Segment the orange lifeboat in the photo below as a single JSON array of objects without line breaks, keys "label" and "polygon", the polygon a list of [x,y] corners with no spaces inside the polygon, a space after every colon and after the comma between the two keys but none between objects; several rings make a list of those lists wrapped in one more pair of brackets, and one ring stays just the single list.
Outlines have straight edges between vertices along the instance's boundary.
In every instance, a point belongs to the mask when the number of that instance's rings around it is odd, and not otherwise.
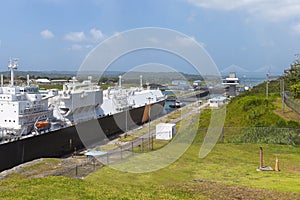
[{"label": "orange lifeboat", "polygon": [[37,123],[36,121],[36,126],[35,124],[36,128],[40,129],[44,129],[49,127],[50,125],[51,124],[47,121],[38,121]]}]

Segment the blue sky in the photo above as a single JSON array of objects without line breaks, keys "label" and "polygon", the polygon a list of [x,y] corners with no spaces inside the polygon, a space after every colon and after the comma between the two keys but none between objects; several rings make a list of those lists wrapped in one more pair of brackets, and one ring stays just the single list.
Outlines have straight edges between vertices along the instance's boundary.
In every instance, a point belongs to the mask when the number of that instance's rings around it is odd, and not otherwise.
[{"label": "blue sky", "polygon": [[[68,70],[76,71],[79,67],[88,53],[102,41],[111,36],[130,29],[145,27],[159,27],[173,29],[183,33],[193,38],[202,45],[210,55],[220,70],[231,68],[237,69],[241,67],[245,71],[255,72],[265,74],[269,69],[271,74],[277,74],[288,68],[291,62],[296,59],[295,54],[300,53],[300,1],[296,0],[182,0],[93,0],[86,1],[82,0],[28,0],[20,1],[13,0],[0,2],[0,71],[6,70],[7,63],[10,56],[19,58],[20,70]],[[130,65],[128,59],[125,64]]]}]

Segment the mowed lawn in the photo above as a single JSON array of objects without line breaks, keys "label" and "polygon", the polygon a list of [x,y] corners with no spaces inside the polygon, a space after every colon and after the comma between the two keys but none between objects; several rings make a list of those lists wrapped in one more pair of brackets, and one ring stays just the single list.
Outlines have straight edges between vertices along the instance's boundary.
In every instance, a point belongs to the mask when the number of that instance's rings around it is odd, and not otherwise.
[{"label": "mowed lawn", "polygon": [[[148,173],[130,173],[122,172],[108,167],[104,167],[81,180],[64,177],[25,178],[20,175],[15,174],[10,177],[0,181],[0,199],[300,199],[300,148],[296,147],[283,145],[237,144],[217,144],[211,153],[203,159],[198,158],[201,141],[196,139],[189,149],[176,162],[160,170]],[[264,165],[274,168],[275,162],[275,155],[278,155],[280,168],[280,172],[261,172],[256,171],[259,165],[259,148],[261,145],[264,150]]]},{"label": "mowed lawn", "polygon": [[[23,177],[23,173],[10,175],[10,177],[0,181],[0,199],[294,199],[300,199],[300,146],[294,146],[271,144],[217,144],[209,154],[203,159],[199,159],[199,153],[205,133],[200,128],[192,144],[183,155],[173,163],[163,168],[156,171],[145,173],[129,173],[116,170],[108,166],[101,168],[83,179],[76,179],[59,176],[50,176],[43,178],[27,178]],[[271,171],[267,172],[257,171],[259,164],[259,147],[263,147],[264,153],[264,166],[269,166],[274,168],[276,155],[279,159],[280,172]],[[190,132],[189,130],[194,129],[197,125],[183,122],[180,126],[182,131],[179,135],[186,139]],[[209,111],[201,114],[200,127],[206,127],[210,119]],[[192,121],[193,117],[187,117],[186,122]],[[142,158],[139,162],[143,162]]]}]

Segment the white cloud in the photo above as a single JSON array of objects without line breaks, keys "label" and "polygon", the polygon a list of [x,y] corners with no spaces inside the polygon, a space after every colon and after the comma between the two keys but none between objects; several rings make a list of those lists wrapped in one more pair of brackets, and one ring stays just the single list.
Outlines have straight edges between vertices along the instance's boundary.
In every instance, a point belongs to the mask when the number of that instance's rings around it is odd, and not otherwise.
[{"label": "white cloud", "polygon": [[64,39],[72,42],[82,42],[82,41],[86,40],[86,36],[85,36],[84,32],[72,32],[65,34]]},{"label": "white cloud", "polygon": [[83,46],[78,44],[73,44],[70,49],[70,50],[77,51],[84,49],[83,48]]},{"label": "white cloud", "polygon": [[208,0],[210,1],[204,0],[185,0],[189,3],[195,6],[210,9],[229,11],[237,10],[244,11],[249,14],[253,16],[257,16],[266,20],[271,21],[279,21],[284,20],[291,19],[295,17],[300,17],[299,13],[300,13],[300,0]]},{"label": "white cloud", "polygon": [[300,35],[300,24],[295,24],[297,25],[293,25],[291,28],[292,32],[292,34]]},{"label": "white cloud", "polygon": [[105,35],[101,32],[102,31],[95,28],[92,28],[90,31],[91,37],[92,35],[92,40],[96,42],[102,41],[105,37]]},{"label": "white cloud", "polygon": [[83,32],[70,32],[66,34],[65,33],[64,39],[73,42],[89,42],[96,43],[102,41],[106,37],[102,32],[101,30],[94,28],[93,28],[89,30],[90,35],[86,36],[87,35]]},{"label": "white cloud", "polygon": [[69,50],[76,51],[80,51],[89,49],[93,48],[93,46],[88,44],[88,45],[73,44],[69,49]]},{"label": "white cloud", "polygon": [[153,37],[151,37],[146,40],[152,43],[158,43],[159,42],[157,38]]},{"label": "white cloud", "polygon": [[51,39],[55,36],[54,35],[50,30],[46,29],[40,32],[40,36],[44,39]]},{"label": "white cloud", "polygon": [[198,45],[202,47],[205,47],[205,44],[201,42],[199,42],[194,38],[196,37],[191,36],[193,37],[178,37],[178,35],[175,39],[174,44],[176,44],[182,46],[190,47],[194,47]]}]

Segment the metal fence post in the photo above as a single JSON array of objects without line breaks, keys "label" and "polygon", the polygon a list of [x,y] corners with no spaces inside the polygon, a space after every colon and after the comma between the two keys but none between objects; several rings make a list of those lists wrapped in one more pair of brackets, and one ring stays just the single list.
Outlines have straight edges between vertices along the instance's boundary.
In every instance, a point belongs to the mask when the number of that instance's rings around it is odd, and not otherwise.
[{"label": "metal fence post", "polygon": [[77,178],[78,174],[78,165],[76,163],[75,171],[75,175]]},{"label": "metal fence post", "polygon": [[107,157],[107,165],[109,165],[109,157],[108,152],[106,153]]},{"label": "metal fence post", "polygon": [[123,159],[122,150],[122,144],[120,148],[121,159]]},{"label": "metal fence post", "polygon": [[290,131],[291,131],[289,127],[288,134],[288,145],[290,145],[291,141],[291,136]]},{"label": "metal fence post", "polygon": [[154,142],[153,139],[154,141],[154,136],[152,134],[152,151],[154,148],[153,149],[154,144]]},{"label": "metal fence post", "polygon": [[133,142],[132,140],[131,145],[132,157],[134,155],[133,146]]},{"label": "metal fence post", "polygon": [[224,136],[225,138],[224,131],[224,127],[222,127],[222,135],[221,138],[222,136],[221,141],[224,145]]}]

